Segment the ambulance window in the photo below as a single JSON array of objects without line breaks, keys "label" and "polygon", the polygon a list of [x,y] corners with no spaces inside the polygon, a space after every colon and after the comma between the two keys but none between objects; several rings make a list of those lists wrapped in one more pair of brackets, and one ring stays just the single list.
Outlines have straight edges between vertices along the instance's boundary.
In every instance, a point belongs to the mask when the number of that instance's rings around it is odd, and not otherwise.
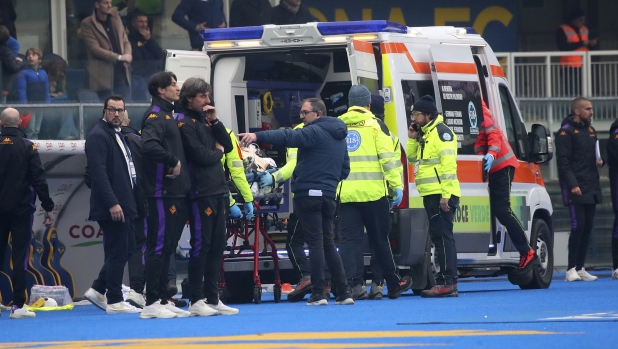
[{"label": "ambulance window", "polygon": [[255,54],[246,56],[245,72],[244,77],[244,81],[275,81],[298,82],[323,82],[325,77],[328,72],[328,66],[330,63],[330,56],[326,54],[303,54],[284,52],[283,53]]},{"label": "ambulance window", "polygon": [[333,51],[333,72],[336,73],[343,73],[350,72],[349,62],[348,59],[347,53],[344,48],[341,50],[337,50]]},{"label": "ambulance window", "polygon": [[402,80],[402,90],[404,98],[406,115],[408,126],[411,122],[411,108],[414,103],[423,96],[428,95],[435,97],[433,82],[430,80],[422,81],[406,80]]},{"label": "ambulance window", "polygon": [[458,155],[474,155],[474,145],[478,136],[479,128],[483,121],[481,98],[481,91],[478,81],[464,81],[438,80],[438,86],[442,107],[442,114],[444,118],[444,123],[455,133],[458,143]]},{"label": "ambulance window", "polygon": [[526,133],[525,126],[521,120],[507,87],[501,84],[499,87],[502,108],[504,116],[506,135],[507,133],[507,138],[517,158],[521,160],[527,160],[526,141]]}]

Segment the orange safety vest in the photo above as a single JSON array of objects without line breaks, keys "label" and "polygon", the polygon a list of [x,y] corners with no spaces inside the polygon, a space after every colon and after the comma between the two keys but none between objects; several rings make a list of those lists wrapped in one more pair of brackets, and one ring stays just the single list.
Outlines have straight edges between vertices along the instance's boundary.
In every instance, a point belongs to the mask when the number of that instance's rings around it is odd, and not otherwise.
[{"label": "orange safety vest", "polygon": [[515,168],[519,167],[519,163],[505,135],[494,121],[491,113],[484,101],[482,101],[483,119],[474,147],[474,151],[480,155],[491,154],[494,158],[491,168],[489,172],[493,173],[506,167],[511,166]]},{"label": "orange safety vest", "polygon": [[[576,43],[588,40],[588,28],[584,26],[581,27],[579,31],[579,36],[574,28],[567,24],[564,24],[559,27],[564,31],[568,43]],[[581,56],[561,56],[559,60],[561,68],[582,68],[582,61],[583,61]],[[586,52],[590,50],[587,46],[583,46],[573,51],[582,51]]]}]

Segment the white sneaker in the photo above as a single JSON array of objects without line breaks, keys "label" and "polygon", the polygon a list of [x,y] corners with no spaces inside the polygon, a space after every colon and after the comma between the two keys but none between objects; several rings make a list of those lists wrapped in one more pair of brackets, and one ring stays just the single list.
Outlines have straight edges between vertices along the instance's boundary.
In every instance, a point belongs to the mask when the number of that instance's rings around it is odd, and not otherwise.
[{"label": "white sneaker", "polygon": [[34,312],[27,310],[25,306],[21,306],[23,307],[19,308],[16,306],[12,306],[11,309],[10,317],[11,319],[24,318],[34,318],[37,316]]},{"label": "white sneaker", "polygon": [[578,272],[574,269],[576,268],[572,268],[568,270],[566,274],[565,281],[569,282],[576,281],[581,281],[582,279],[578,274]]},{"label": "white sneaker", "polygon": [[188,311],[181,309],[177,307],[173,304],[169,302],[161,306],[168,310],[176,314],[176,316],[180,318],[183,317],[187,317],[191,316],[191,313]]},{"label": "white sneaker", "polygon": [[138,313],[142,311],[140,308],[135,307],[127,302],[117,302],[119,303],[112,304],[108,304],[106,307],[106,313],[109,314],[121,314]]},{"label": "white sneaker", "polygon": [[233,308],[225,305],[219,300],[217,305],[207,304],[207,306],[217,311],[219,314],[224,315],[234,315],[239,313],[239,309]]},{"label": "white sneaker", "polygon": [[144,306],[140,315],[140,318],[146,319],[151,318],[173,318],[177,316],[175,313],[170,311],[160,304],[160,301],[158,301],[148,306]]},{"label": "white sneaker", "polygon": [[219,313],[218,311],[206,304],[205,300],[202,299],[193,304],[194,303],[190,303],[188,309],[192,316],[207,316],[218,315]]},{"label": "white sneaker", "polygon": [[612,274],[612,279],[617,280],[618,280],[618,268],[614,270]]},{"label": "white sneaker", "polygon": [[126,302],[127,302],[134,306],[138,308],[143,308],[145,305],[145,300],[142,294],[138,293],[132,289],[131,288],[127,297]]},{"label": "white sneaker", "polygon": [[105,295],[101,294],[92,288],[89,288],[83,296],[87,299],[94,305],[100,309],[106,311],[107,305],[107,299]]},{"label": "white sneaker", "polygon": [[582,270],[577,271],[578,276],[580,277],[582,281],[594,281],[598,279],[598,277],[590,274],[586,272],[585,268],[580,269]]}]

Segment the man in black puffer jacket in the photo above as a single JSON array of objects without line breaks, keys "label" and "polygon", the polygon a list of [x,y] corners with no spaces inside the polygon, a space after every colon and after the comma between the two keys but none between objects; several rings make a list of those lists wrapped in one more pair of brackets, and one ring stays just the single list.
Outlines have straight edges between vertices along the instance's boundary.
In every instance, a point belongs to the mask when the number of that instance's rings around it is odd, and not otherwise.
[{"label": "man in black puffer jacket", "polygon": [[580,97],[572,101],[572,113],[563,120],[562,127],[558,130],[555,141],[560,184],[564,201],[564,205],[569,207],[572,223],[568,246],[568,270],[566,276],[566,281],[594,281],[598,277],[588,274],[585,270],[584,266],[589,239],[593,226],[596,204],[603,202],[599,181],[598,167],[603,167],[603,161],[597,153],[598,148],[596,130],[590,125],[593,114],[592,104],[589,100]]},{"label": "man in black puffer jacket", "polygon": [[309,305],[326,305],[329,297],[324,291],[324,259],[328,265],[331,275],[331,281],[337,292],[336,304],[355,304],[348,287],[342,263],[333,240],[333,220],[336,213],[336,193],[339,182],[346,178],[350,171],[350,166],[346,143],[347,128],[343,121],[326,115],[326,108],[322,100],[315,98],[303,100],[300,115],[305,124],[304,128],[269,131],[241,134],[243,144],[264,143],[287,147],[298,148],[297,164],[292,177],[292,191],[294,195],[294,207],[298,208],[299,224],[305,228],[305,239],[308,246],[311,272],[312,293],[307,303]]}]

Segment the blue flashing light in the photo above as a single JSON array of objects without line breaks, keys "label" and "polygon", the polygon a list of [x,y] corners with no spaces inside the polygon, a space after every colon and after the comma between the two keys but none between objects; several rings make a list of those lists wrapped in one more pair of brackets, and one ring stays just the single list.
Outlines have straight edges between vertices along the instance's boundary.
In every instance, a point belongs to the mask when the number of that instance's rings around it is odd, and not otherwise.
[{"label": "blue flashing light", "polygon": [[201,30],[200,34],[205,41],[221,41],[236,40],[257,39],[261,39],[264,31],[264,28],[261,26],[249,26],[245,27],[224,28],[210,29]]},{"label": "blue flashing light", "polygon": [[465,28],[467,33],[468,34],[478,34],[478,32],[472,27],[467,27]]},{"label": "blue flashing light", "polygon": [[385,32],[400,33],[404,34],[407,33],[407,27],[400,24],[383,20],[369,20],[367,21],[332,22],[321,22],[317,23],[317,28],[322,35],[356,34],[364,33]]}]

